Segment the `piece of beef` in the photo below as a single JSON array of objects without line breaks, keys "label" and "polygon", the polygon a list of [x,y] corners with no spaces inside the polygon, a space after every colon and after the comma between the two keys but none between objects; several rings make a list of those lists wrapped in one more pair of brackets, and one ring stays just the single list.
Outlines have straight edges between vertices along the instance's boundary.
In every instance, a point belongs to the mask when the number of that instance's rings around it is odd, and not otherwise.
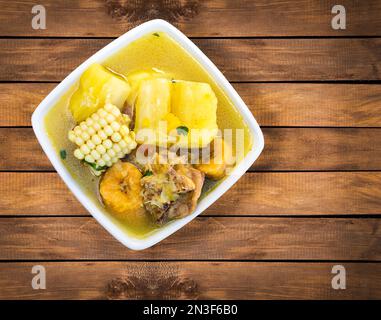
[{"label": "piece of beef", "polygon": [[143,201],[146,209],[159,224],[164,223],[169,220],[176,218],[184,217],[194,211],[201,193],[202,186],[204,181],[204,176],[200,171],[189,166],[181,165],[172,166],[164,165],[155,165],[155,169],[152,175],[144,177],[141,180],[143,192]]}]

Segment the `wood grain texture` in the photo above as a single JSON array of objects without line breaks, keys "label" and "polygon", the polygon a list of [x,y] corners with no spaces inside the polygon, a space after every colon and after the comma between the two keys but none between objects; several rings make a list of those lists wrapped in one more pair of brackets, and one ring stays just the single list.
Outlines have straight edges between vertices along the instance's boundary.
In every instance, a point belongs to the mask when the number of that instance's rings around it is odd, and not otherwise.
[{"label": "wood grain texture", "polygon": [[[47,290],[32,290],[30,283],[32,278],[31,269],[36,263],[12,263],[0,263],[0,299],[244,299],[380,299],[381,263],[271,263],[261,262],[43,262],[47,276]],[[331,271],[334,264],[339,264],[345,267],[348,280],[347,290],[332,290],[331,285],[332,275]]]},{"label": "wood grain texture", "polygon": [[381,155],[381,130],[376,129],[310,128],[263,128],[265,139],[265,148],[258,161],[254,163],[252,169],[257,170],[290,170],[294,171],[305,170],[377,170],[381,168],[381,162],[378,160]]},{"label": "wood grain texture", "polygon": [[[135,1],[112,0],[82,1],[71,0],[63,2],[50,0],[43,3],[47,12],[47,28],[43,30],[33,30],[30,25],[31,16],[31,8],[37,3],[30,1],[0,1],[3,9],[0,14],[0,36],[84,36],[88,37],[99,36],[118,36],[133,27],[145,21],[158,18],[164,19],[174,24],[189,36],[308,36],[381,35],[381,20],[379,14],[381,7],[380,1],[375,0],[359,1],[343,0],[339,3],[345,6],[347,15],[347,28],[343,30],[334,30],[331,26],[331,19],[335,16],[331,13],[331,9],[334,4],[326,1],[311,1],[307,0],[291,1],[287,0],[277,1],[256,0],[258,1],[211,0],[159,1],[155,0]],[[85,15],[87,23],[78,23]]]},{"label": "wood grain texture", "polygon": [[366,218],[362,219],[340,218],[255,218],[233,217],[199,217],[177,232],[153,247],[140,251],[130,251],[109,234],[95,219],[87,217],[62,217],[40,218],[33,217],[29,218],[0,218],[0,260],[76,260],[83,259],[96,260],[100,259],[105,260],[121,259],[132,260],[226,260],[346,260],[381,261],[381,220]]},{"label": "wood grain texture", "polygon": [[[348,80],[381,80],[381,39],[377,38],[357,39],[346,39],[198,39],[194,41],[207,56],[211,58],[230,81],[313,81]],[[2,49],[0,53],[0,81],[60,81],[71,71],[95,52],[110,42],[110,39],[0,39],[0,45]]]},{"label": "wood grain texture", "polygon": [[[248,106],[260,125],[265,126],[307,126],[322,127],[326,126],[333,127],[381,127],[381,85],[341,84],[315,84],[293,83],[235,83],[234,86]],[[37,106],[43,99],[56,85],[55,83],[0,83],[0,126],[30,126],[31,115]]]},{"label": "wood grain texture", "polygon": [[0,126],[4,127],[13,126],[31,126],[31,118],[32,114],[38,105],[57,84],[41,83],[0,83]]},{"label": "wood grain texture", "polygon": [[[263,128],[265,139],[265,147],[263,152],[251,169],[256,170],[289,170],[293,171],[308,170],[381,170],[381,130],[377,128],[365,128],[361,129],[349,128]],[[29,171],[40,170],[54,170],[42,150],[31,128],[0,128],[0,152],[2,156],[0,160],[0,170],[25,170]]]},{"label": "wood grain texture", "polygon": [[[299,173],[247,173],[224,195],[203,214],[210,215],[332,215],[346,215],[381,214],[381,172],[301,172]],[[14,173],[2,172],[0,176],[0,215],[88,215],[87,211],[83,208],[64,184],[56,173]]]},{"label": "wood grain texture", "polygon": [[[43,1],[47,11],[47,30],[33,30],[30,26],[32,1],[0,1],[0,106],[0,269],[0,299],[309,299],[381,299],[381,161],[381,108],[381,2],[377,0],[361,1],[342,0],[347,12],[347,30],[331,29],[331,2],[306,0],[254,1],[212,0],[155,1],[95,0]],[[179,27],[210,57],[237,89],[263,128],[266,146],[264,152],[252,168],[234,186],[202,215],[161,243],[144,251],[131,251],[118,242],[89,215],[63,183],[40,148],[30,126],[30,117],[37,104],[69,73],[95,52],[134,26],[154,18],[163,18]],[[43,264],[47,270],[47,290],[31,290],[32,265]],[[347,290],[331,290],[332,265],[344,265],[347,273]]]},{"label": "wood grain texture", "polygon": [[237,83],[233,85],[246,103],[261,126],[309,126],[322,127],[326,126],[333,127],[379,127],[381,124],[381,85],[341,84],[315,84],[293,83]]}]

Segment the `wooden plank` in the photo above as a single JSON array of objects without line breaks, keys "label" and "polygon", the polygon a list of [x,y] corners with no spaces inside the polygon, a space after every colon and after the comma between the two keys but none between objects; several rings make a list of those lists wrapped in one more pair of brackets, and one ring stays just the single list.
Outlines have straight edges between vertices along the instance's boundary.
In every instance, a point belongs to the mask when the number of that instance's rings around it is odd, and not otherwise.
[{"label": "wooden plank", "polygon": [[[217,65],[230,81],[313,81],[348,80],[381,80],[381,39],[377,38],[357,39],[343,39],[199,39],[194,41]],[[95,52],[111,41],[110,39],[0,39],[0,45],[2,49],[0,53],[0,81],[60,81],[71,71]]]},{"label": "wooden plank", "polygon": [[[302,172],[298,173],[247,173],[221,198],[205,211],[206,215],[337,215],[346,215],[381,214],[381,173],[377,172]],[[56,173],[12,173],[2,172],[0,176],[0,215],[84,215],[88,214],[67,188]]]},{"label": "wooden plank", "polygon": [[380,169],[381,162],[372,158],[381,156],[381,130],[375,129],[311,128],[263,128],[265,139],[265,147],[263,153],[251,169],[258,170],[368,170],[376,170]]},{"label": "wooden plank", "polygon": [[[262,154],[251,169],[258,170],[289,170],[293,171],[308,170],[381,170],[381,130],[377,128],[364,128],[360,129],[350,128],[264,128],[265,148]],[[0,170],[25,170],[29,171],[40,170],[52,170],[53,168],[39,145],[31,128],[0,128],[0,152],[2,156],[0,160]]]},{"label": "wooden plank", "polygon": [[0,126],[4,127],[13,126],[31,126],[31,115],[37,106],[56,85],[57,84],[43,83],[0,83]]},{"label": "wooden plank", "polygon": [[[33,275],[31,271],[33,266],[40,263],[35,262],[17,263],[0,263],[0,299],[367,299],[381,299],[381,264],[377,263],[282,263],[248,262],[43,262],[47,277],[45,290],[33,290],[30,285]],[[347,285],[346,290],[335,290],[331,288],[332,268],[334,264],[344,265],[346,271]]]},{"label": "wooden plank", "polygon": [[37,218],[0,218],[0,260],[71,260],[75,259],[104,260],[120,259],[133,260],[218,260],[222,259],[245,260],[366,260],[381,261],[381,220],[366,218],[362,219],[340,218],[282,218],[202,217],[196,219],[174,234],[153,247],[142,251],[130,251],[115,239],[92,218],[84,217],[67,217]]},{"label": "wooden plank", "polygon": [[[381,7],[380,1],[375,0],[359,1],[343,0],[339,3],[345,6],[347,15],[347,24],[345,30],[334,30],[331,26],[331,20],[334,16],[331,12],[334,3],[323,1],[311,1],[307,0],[293,1],[271,1],[261,0],[257,1],[211,0],[205,1],[197,0],[177,2],[173,1],[80,1],[70,0],[63,3],[51,0],[43,3],[47,12],[47,28],[43,30],[33,30],[30,25],[32,17],[31,9],[36,2],[30,1],[15,1],[9,2],[0,0],[3,9],[0,15],[0,36],[7,36],[118,36],[133,27],[145,21],[158,18],[164,19],[174,24],[189,36],[316,36],[381,35],[381,20],[379,14]],[[86,15],[86,23],[78,23]]]},{"label": "wooden plank", "polygon": [[[322,127],[326,126],[333,127],[381,127],[381,85],[343,84],[268,83],[235,83],[234,86],[250,109],[261,126],[306,126]],[[30,117],[35,108],[56,85],[55,83],[0,83],[0,126],[31,126]]]},{"label": "wooden plank", "polygon": [[341,84],[267,83],[238,83],[233,85],[249,107],[259,124],[263,126],[312,126],[321,127],[325,126],[334,127],[379,127],[381,124],[381,85]]}]

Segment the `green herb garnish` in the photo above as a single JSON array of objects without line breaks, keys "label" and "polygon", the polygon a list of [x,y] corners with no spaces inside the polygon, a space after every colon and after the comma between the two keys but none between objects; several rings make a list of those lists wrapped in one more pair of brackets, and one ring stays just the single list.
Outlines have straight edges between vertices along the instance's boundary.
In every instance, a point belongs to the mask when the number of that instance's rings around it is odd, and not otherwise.
[{"label": "green herb garnish", "polygon": [[155,35],[153,36],[160,37],[159,33],[156,32],[152,34]]},{"label": "green herb garnish", "polygon": [[105,166],[98,166],[94,163],[91,163],[85,160],[83,160],[83,162],[90,166],[95,170],[98,171],[102,171],[107,169],[109,167]]},{"label": "green herb garnish", "polygon": [[60,150],[60,156],[62,160],[65,160],[67,156],[67,153],[65,149],[61,149],[63,150]]},{"label": "green herb garnish", "polygon": [[154,175],[153,174],[153,172],[149,170],[146,170],[143,175],[143,177],[150,176]]},{"label": "green herb garnish", "polygon": [[171,79],[172,84],[173,83],[176,83],[176,80],[175,79]]},{"label": "green herb garnish", "polygon": [[188,135],[189,129],[185,126],[180,126],[176,128],[178,134],[180,135],[184,135],[184,136]]}]

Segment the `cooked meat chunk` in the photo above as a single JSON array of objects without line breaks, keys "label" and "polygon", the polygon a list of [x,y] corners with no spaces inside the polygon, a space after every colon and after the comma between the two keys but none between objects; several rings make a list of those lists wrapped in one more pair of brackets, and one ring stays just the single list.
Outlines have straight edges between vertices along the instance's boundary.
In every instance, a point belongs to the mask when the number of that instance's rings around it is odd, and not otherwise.
[{"label": "cooked meat chunk", "polygon": [[201,194],[202,188],[204,181],[204,174],[198,170],[191,167],[187,169],[187,173],[191,178],[195,186],[194,190],[185,194],[182,194],[177,201],[176,201],[169,207],[168,211],[167,218],[170,219],[178,218],[186,216],[194,211],[197,205],[197,202]]},{"label": "cooked meat chunk", "polygon": [[161,155],[158,147],[151,145],[141,145],[134,150],[127,156],[126,161],[130,162],[136,166],[143,173],[147,171],[155,171],[155,173],[163,173],[167,172],[170,166],[172,166],[183,163],[187,161],[185,156],[178,156],[174,153],[170,151]]},{"label": "cooked meat chunk", "polygon": [[196,207],[198,198],[199,198],[204,180],[204,176],[201,172],[194,168],[182,165],[172,166],[155,164],[153,167],[153,175],[146,176],[141,179],[143,200],[144,205],[146,209],[158,223],[164,223],[169,220],[185,216],[191,213]]},{"label": "cooked meat chunk", "polygon": [[192,179],[192,178],[180,173],[177,171],[172,167],[170,167],[167,173],[170,181],[174,181],[173,182],[175,186],[175,190],[179,193],[184,193],[195,190],[195,184]]}]

